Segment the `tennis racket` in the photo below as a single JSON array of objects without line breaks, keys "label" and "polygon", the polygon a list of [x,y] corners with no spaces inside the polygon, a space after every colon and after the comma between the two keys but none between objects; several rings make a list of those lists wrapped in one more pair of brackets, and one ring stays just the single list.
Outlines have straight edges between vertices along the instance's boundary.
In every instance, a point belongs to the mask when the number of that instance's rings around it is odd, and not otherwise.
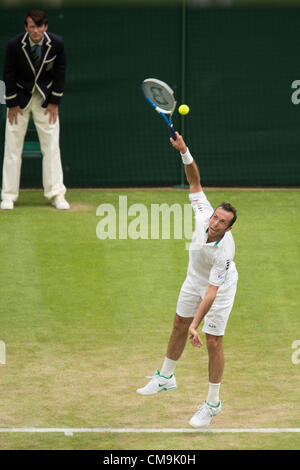
[{"label": "tennis racket", "polygon": [[150,79],[145,79],[142,83],[142,90],[147,100],[150,104],[163,118],[168,126],[174,140],[177,140],[177,138],[172,121],[172,115],[176,107],[176,103],[173,90],[164,82],[153,78],[148,78]]}]

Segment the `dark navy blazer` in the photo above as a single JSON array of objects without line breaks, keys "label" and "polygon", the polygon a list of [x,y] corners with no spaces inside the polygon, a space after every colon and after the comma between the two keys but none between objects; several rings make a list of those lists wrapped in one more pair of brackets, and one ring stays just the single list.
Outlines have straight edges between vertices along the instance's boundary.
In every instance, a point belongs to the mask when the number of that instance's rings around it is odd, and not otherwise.
[{"label": "dark navy blazer", "polygon": [[47,107],[48,103],[59,104],[64,90],[66,67],[66,60],[64,48],[64,43],[62,38],[52,33],[45,32],[42,46],[41,63],[37,72],[34,67],[28,33],[17,35],[9,40],[6,51],[3,70],[3,81],[5,82],[6,90],[5,98],[7,107],[20,106],[23,110],[29,102],[35,85],[44,98],[43,107]]}]

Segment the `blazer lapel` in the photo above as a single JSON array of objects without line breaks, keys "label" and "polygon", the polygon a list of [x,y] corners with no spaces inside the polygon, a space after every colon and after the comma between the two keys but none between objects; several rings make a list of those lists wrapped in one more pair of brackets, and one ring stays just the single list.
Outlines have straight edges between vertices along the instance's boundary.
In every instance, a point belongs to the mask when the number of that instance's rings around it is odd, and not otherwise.
[{"label": "blazer lapel", "polygon": [[33,64],[31,60],[31,48],[30,46],[28,33],[26,32],[23,37],[21,43],[22,41],[22,49],[29,64],[34,74],[35,75],[36,75],[36,71]]},{"label": "blazer lapel", "polygon": [[31,60],[31,47],[30,45],[28,33],[26,32],[23,37],[21,43],[22,41],[22,48],[28,62],[36,78],[39,76],[45,61],[50,51],[52,46],[51,43],[51,39],[45,31],[44,35],[44,41],[42,45],[42,48],[41,63],[39,68],[37,72]]},{"label": "blazer lapel", "polygon": [[44,36],[44,41],[42,47],[42,51],[41,64],[40,69],[42,68],[47,57],[52,47],[51,40],[51,39],[45,31]]},{"label": "blazer lapel", "polygon": [[40,74],[43,68],[45,62],[50,51],[52,46],[51,43],[51,39],[45,31],[44,36],[44,41],[42,45],[42,54],[40,67],[37,73],[35,81],[37,87],[40,92],[45,100],[46,99],[45,95],[40,87],[39,87],[37,82]]},{"label": "blazer lapel", "polygon": [[42,46],[41,57],[41,61],[40,66],[37,72],[37,75],[36,79],[38,79],[44,65],[45,60],[46,60],[49,53],[51,49],[51,40],[49,36],[45,33],[44,34],[44,40]]}]

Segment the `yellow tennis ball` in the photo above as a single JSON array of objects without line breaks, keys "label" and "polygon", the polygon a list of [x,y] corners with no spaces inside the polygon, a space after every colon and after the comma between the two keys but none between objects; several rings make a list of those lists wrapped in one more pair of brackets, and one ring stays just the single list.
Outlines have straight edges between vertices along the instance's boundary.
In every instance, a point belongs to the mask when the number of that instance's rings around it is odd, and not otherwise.
[{"label": "yellow tennis ball", "polygon": [[185,104],[182,104],[178,109],[178,110],[181,115],[185,115],[189,113],[189,106]]}]

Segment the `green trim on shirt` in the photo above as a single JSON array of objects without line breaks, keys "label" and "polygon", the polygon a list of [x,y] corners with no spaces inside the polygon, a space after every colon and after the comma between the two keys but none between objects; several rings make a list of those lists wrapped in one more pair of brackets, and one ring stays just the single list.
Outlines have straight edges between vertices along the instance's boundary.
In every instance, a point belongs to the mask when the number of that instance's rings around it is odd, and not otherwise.
[{"label": "green trim on shirt", "polygon": [[[222,239],[223,237],[219,240],[220,241],[215,242],[214,246],[217,246]],[[208,233],[209,228],[207,228],[206,233]]]}]

